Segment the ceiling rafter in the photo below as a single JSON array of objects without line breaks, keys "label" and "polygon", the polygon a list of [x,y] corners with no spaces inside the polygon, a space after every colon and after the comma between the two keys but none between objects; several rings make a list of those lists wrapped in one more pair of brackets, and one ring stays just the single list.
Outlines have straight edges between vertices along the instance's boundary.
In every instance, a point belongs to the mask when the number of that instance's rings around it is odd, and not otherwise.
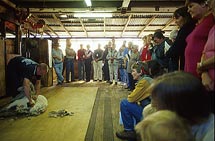
[{"label": "ceiling rafter", "polygon": [[[54,34],[58,37],[60,36],[47,24],[45,24],[45,27]],[[44,23],[47,23],[47,20],[46,19],[42,19],[46,22]]]},{"label": "ceiling rafter", "polygon": [[86,29],[81,18],[79,18],[79,20],[82,26],[82,29],[85,33],[88,38],[88,34]]},{"label": "ceiling rafter", "polygon": [[123,30],[121,34],[121,38],[126,29],[131,19],[132,15],[133,14],[130,14],[125,25]]},{"label": "ceiling rafter", "polygon": [[106,18],[104,16],[104,37],[106,37]]},{"label": "ceiling rafter", "polygon": [[[60,7],[69,8],[75,8],[86,7],[85,3],[81,0],[74,0],[76,1],[69,0],[71,1],[66,0],[56,1],[46,0],[45,4],[44,1],[45,0],[12,0],[18,7],[35,8],[62,8]],[[147,0],[143,2],[142,0],[135,0],[129,2],[128,10],[131,7],[144,7],[155,6],[159,5],[160,7],[165,6],[167,5],[171,7],[175,7],[177,5],[184,5],[185,0],[170,0],[172,1],[164,0],[158,0],[160,1],[152,0]],[[104,2],[106,7],[118,7],[118,8],[122,6],[122,0],[95,0],[97,1],[93,1],[93,6],[96,7],[104,7]],[[127,1],[129,0],[125,0]]]},{"label": "ceiling rafter", "polygon": [[[161,29],[165,32],[165,36],[169,36],[171,30],[177,28],[177,26],[172,20],[172,15],[175,10],[179,7],[184,5],[185,0],[162,0],[158,1],[154,0],[115,0],[98,0],[94,1],[92,7],[87,7],[83,0],[63,0],[59,1],[55,0],[37,0],[3,0],[0,2],[0,6],[13,7],[21,8],[29,8],[30,14],[38,16],[38,19],[44,20],[46,24],[44,27],[44,36],[45,38],[47,36],[51,38],[56,36],[60,38],[80,37],[110,37],[114,36],[120,38],[128,37],[137,38],[153,33],[153,31],[157,29]],[[81,13],[89,12],[90,13],[99,12],[104,13],[112,13],[113,16],[109,18],[100,17],[90,18],[89,19],[83,18],[79,19],[79,18],[74,17],[74,13],[80,12]],[[8,1],[12,2],[13,6],[9,3],[4,3]],[[125,13],[121,12],[124,6]],[[6,19],[3,14],[3,19]],[[155,21],[154,18],[152,18],[156,15]]]},{"label": "ceiling rafter", "polygon": [[51,39],[52,37],[51,33],[50,35],[49,32],[45,31],[44,31],[45,35],[46,33]]},{"label": "ceiling rafter", "polygon": [[67,33],[68,34],[72,37],[71,33],[67,30],[63,24],[60,19],[59,20],[55,14],[52,14],[52,15],[57,22],[58,20],[58,22],[60,25]]},{"label": "ceiling rafter", "polygon": [[148,26],[154,21],[157,16],[158,15],[156,15],[152,16],[152,17],[147,23],[141,30],[138,35],[139,38],[140,36],[147,26]]},{"label": "ceiling rafter", "polygon": [[60,36],[48,25],[45,25],[46,28],[58,37]]},{"label": "ceiling rafter", "polygon": [[[54,32],[55,31],[51,28],[46,24],[43,26],[46,27],[46,28],[57,36],[59,36]],[[39,17],[36,15],[34,15],[34,19],[35,17],[38,22]],[[44,31],[48,36],[52,37],[48,32]],[[43,18],[41,19],[45,21],[45,23],[47,23],[47,20]]]},{"label": "ceiling rafter", "polygon": [[175,20],[172,18],[170,19],[169,20],[162,29],[162,30],[169,26],[170,24],[171,26],[171,23]]}]

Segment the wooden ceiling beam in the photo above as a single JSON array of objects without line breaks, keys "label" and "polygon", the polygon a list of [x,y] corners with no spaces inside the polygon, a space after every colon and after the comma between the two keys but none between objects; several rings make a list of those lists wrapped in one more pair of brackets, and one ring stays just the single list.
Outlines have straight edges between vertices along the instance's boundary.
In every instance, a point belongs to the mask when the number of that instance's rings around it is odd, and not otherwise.
[{"label": "wooden ceiling beam", "polygon": [[[86,4],[82,1],[67,1],[63,0],[59,1],[36,1],[18,0],[13,2],[16,4],[16,7],[33,8],[85,8],[86,6]],[[130,1],[128,8],[129,9],[132,7],[153,7],[157,6],[164,7],[169,7],[182,6],[185,4],[184,0],[176,0],[172,1],[168,0],[158,0],[160,1],[153,0],[155,1],[150,0],[147,1]],[[122,6],[122,2],[121,0],[119,1],[101,0],[100,1],[96,0],[98,1],[93,1],[93,7],[115,7],[119,8]]]},{"label": "wooden ceiling beam", "polygon": [[123,30],[121,34],[121,38],[126,29],[131,19],[132,15],[133,14],[130,14],[125,25]]},{"label": "wooden ceiling beam", "polygon": [[60,36],[49,26],[50,25],[45,24],[45,27],[54,34],[58,37]]},{"label": "wooden ceiling beam", "polygon": [[3,2],[9,6],[15,9],[16,9],[16,5],[8,0],[2,0],[2,2]]},{"label": "wooden ceiling beam", "polygon": [[60,25],[67,33],[68,34],[72,37],[71,33],[67,30],[63,24],[60,19],[57,18],[55,14],[52,14],[53,18],[57,21],[58,21],[58,22]]},{"label": "wooden ceiling beam", "polygon": [[104,37],[106,37],[106,18],[104,16]]},{"label": "wooden ceiling beam", "polygon": [[143,31],[144,33],[145,28],[151,24],[155,19],[157,15],[156,15],[152,16],[152,17],[147,23],[141,30],[138,35],[139,38],[142,33]]},{"label": "wooden ceiling beam", "polygon": [[44,31],[44,33],[48,35],[48,37],[49,35],[51,39],[52,37],[52,35],[47,32]]},{"label": "wooden ceiling beam", "polygon": [[[50,27],[46,24],[47,22],[47,20],[43,18],[41,19],[44,20],[45,23],[44,28],[48,28],[47,29],[58,37],[60,36]],[[34,16],[35,20],[39,21],[37,20],[39,19],[37,15],[33,15],[33,18]],[[52,37],[48,32],[44,32],[51,37]]]},{"label": "wooden ceiling beam", "polygon": [[88,34],[86,29],[81,18],[79,18],[79,20],[82,26],[82,28],[88,38]]},{"label": "wooden ceiling beam", "polygon": [[174,20],[172,17],[170,20],[169,18],[169,20],[166,24],[162,29],[163,30],[171,24]]}]

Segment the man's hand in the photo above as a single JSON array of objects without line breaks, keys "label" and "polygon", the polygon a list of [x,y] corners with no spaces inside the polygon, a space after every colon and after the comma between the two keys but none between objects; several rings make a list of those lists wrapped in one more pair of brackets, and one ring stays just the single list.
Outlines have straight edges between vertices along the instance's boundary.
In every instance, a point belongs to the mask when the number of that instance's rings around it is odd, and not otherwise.
[{"label": "man's hand", "polygon": [[32,99],[36,101],[38,96],[39,95],[34,95],[33,94]]},{"label": "man's hand", "polygon": [[36,103],[32,100],[31,99],[28,103],[28,107],[33,107],[35,104]]},{"label": "man's hand", "polygon": [[198,74],[201,74],[203,72],[202,65],[201,63],[197,63],[197,70],[196,70]]},{"label": "man's hand", "polygon": [[212,80],[207,72],[203,72],[201,76],[202,80],[202,83],[208,91],[210,91],[214,90],[214,84],[213,80]]}]

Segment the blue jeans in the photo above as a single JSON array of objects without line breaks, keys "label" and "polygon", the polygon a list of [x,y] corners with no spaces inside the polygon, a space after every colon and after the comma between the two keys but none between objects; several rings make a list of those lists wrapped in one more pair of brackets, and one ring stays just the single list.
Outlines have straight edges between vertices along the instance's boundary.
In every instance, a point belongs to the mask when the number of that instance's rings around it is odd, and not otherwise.
[{"label": "blue jeans", "polygon": [[126,70],[125,74],[127,87],[131,88],[130,87],[129,78],[128,76],[128,72]]},{"label": "blue jeans", "polygon": [[127,99],[123,99],[120,104],[120,107],[122,119],[124,127],[125,130],[132,131],[134,130],[134,118],[136,121],[136,123],[140,122],[142,119],[142,112],[144,107],[150,103],[150,99],[148,98],[147,98],[143,100],[142,99],[141,106],[134,102],[128,102],[128,100]]},{"label": "blue jeans", "polygon": [[119,69],[120,76],[120,80],[125,83],[127,83],[127,75],[126,77],[127,73],[126,69],[122,68]]},{"label": "blue jeans", "polygon": [[71,73],[71,81],[74,81],[74,59],[68,58],[66,58],[66,81],[69,81],[70,71]]},{"label": "blue jeans", "polygon": [[63,83],[64,79],[62,72],[63,72],[63,62],[55,64],[54,63],[54,67],[57,77],[58,84],[59,83]]},{"label": "blue jeans", "polygon": [[84,80],[84,71],[85,73],[84,67],[85,65],[83,60],[78,60],[78,79],[80,80]]}]

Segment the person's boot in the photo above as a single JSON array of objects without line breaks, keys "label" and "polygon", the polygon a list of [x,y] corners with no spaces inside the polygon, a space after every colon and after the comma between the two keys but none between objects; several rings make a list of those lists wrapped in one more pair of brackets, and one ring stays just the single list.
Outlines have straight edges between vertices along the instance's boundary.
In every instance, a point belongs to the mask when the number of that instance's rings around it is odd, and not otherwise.
[{"label": "person's boot", "polygon": [[134,140],[135,141],[136,139],[136,135],[135,131],[131,131],[123,130],[125,131],[116,132],[116,136],[119,138],[123,140]]}]

